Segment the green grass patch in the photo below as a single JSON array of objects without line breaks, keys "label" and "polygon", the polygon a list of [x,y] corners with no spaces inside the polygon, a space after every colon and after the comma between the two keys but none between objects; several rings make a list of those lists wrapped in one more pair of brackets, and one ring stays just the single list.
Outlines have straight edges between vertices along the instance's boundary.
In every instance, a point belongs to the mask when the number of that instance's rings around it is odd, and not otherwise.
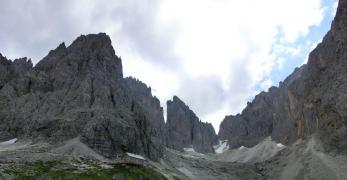
[{"label": "green grass patch", "polygon": [[182,180],[176,176],[173,176],[174,180]]},{"label": "green grass patch", "polygon": [[110,168],[103,168],[94,164],[88,166],[91,168],[87,168],[82,170],[76,167],[56,161],[48,161],[46,162],[40,161],[33,163],[27,163],[23,165],[10,167],[3,172],[13,176],[19,180],[34,180],[38,178],[42,178],[45,179],[49,178],[56,179],[87,180],[92,180],[96,179],[101,180],[108,180],[114,177],[120,177],[126,180],[151,179],[162,180],[166,180],[167,178],[152,169],[143,166],[125,165],[115,165]]}]

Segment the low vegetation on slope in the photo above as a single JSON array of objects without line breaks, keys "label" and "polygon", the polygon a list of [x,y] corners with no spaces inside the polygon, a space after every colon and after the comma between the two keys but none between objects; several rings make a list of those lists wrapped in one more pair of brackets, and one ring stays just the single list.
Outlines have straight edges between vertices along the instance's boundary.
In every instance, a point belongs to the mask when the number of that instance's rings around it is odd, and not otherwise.
[{"label": "low vegetation on slope", "polygon": [[72,179],[91,180],[96,179],[100,180],[119,179],[133,180],[144,179],[152,179],[163,180],[168,179],[155,171],[149,168],[141,166],[127,165],[102,166],[94,164],[79,164],[79,166],[74,166],[57,161],[49,161],[45,162],[41,161],[36,162],[13,166],[9,166],[0,172],[0,178],[10,179],[14,178],[20,180],[50,179]]}]

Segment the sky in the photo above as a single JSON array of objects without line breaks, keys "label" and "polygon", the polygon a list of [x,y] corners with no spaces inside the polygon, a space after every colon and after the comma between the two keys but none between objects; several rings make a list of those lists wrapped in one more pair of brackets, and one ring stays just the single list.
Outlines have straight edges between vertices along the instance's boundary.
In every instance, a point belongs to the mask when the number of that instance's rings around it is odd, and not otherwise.
[{"label": "sky", "polygon": [[62,42],[69,44],[81,34],[105,32],[110,36],[117,55],[122,58],[124,76],[134,76],[152,88],[152,93],[160,99],[162,107],[166,108],[166,101],[176,95],[186,103],[197,115],[202,121],[211,123],[218,133],[220,123],[226,115],[233,115],[241,112],[248,102],[252,100],[257,93],[265,91],[271,86],[276,86],[297,67],[306,63],[309,52],[318,44],[329,29],[336,10],[337,0],[184,0],[63,0],[59,1],[39,0],[1,0],[0,5],[0,53],[11,59],[22,57],[30,57],[35,64]]}]

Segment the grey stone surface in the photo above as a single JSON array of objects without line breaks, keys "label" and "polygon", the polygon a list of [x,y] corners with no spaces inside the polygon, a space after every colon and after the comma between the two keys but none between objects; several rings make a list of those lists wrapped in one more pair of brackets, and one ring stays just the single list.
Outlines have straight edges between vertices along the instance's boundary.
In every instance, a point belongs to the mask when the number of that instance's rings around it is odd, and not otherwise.
[{"label": "grey stone surface", "polygon": [[168,147],[178,150],[183,150],[183,148],[189,148],[194,147],[195,151],[203,153],[213,152],[213,145],[217,144],[218,142],[213,126],[209,123],[205,123],[200,121],[199,119],[189,107],[182,101],[176,96],[174,96],[172,102],[171,100],[167,102],[167,122],[166,126],[167,132],[167,137]]},{"label": "grey stone surface", "polygon": [[[0,54],[0,141],[14,138],[29,139],[36,141],[59,142],[78,137],[85,143],[96,151],[108,157],[127,151],[138,154],[157,160],[163,155],[163,149],[165,145],[178,150],[185,148],[193,147],[196,151],[204,153],[213,152],[212,145],[217,144],[217,137],[211,124],[201,122],[197,116],[177,96],[167,103],[168,109],[167,124],[165,124],[159,100],[151,94],[151,88],[134,78],[123,78],[121,59],[116,56],[109,37],[104,33],[79,36],[68,48],[63,43],[53,50],[34,67],[30,59],[22,58],[12,61]],[[277,87],[270,88],[268,92],[263,92],[256,96],[253,102],[249,103],[242,113],[235,116],[226,116],[220,126],[219,139],[228,139],[230,147],[253,146],[270,135],[273,139],[284,144],[290,144],[299,138],[305,138],[316,132],[324,145],[325,150],[343,152],[347,152],[347,104],[347,55],[346,51],[347,37],[347,0],[340,0],[338,6],[337,13],[330,30],[319,45],[311,53],[307,64],[297,69]]]},{"label": "grey stone surface", "polygon": [[235,116],[227,116],[220,125],[219,139],[228,139],[231,147],[237,147],[241,145],[252,146],[256,144],[267,136],[271,136],[275,140],[286,144],[290,144],[299,138],[303,138],[307,137],[313,133],[318,133],[325,146],[326,150],[331,150],[346,151],[347,147],[346,138],[347,140],[347,108],[346,106],[347,94],[347,0],[340,0],[339,3],[336,16],[332,24],[331,29],[326,35],[321,43],[310,53],[308,63],[297,69],[285,80],[277,87],[270,88],[268,92],[263,92],[256,96],[253,102],[249,103],[242,113]]},{"label": "grey stone surface", "polygon": [[24,58],[11,61],[0,55],[0,139],[4,140],[15,137],[33,139],[37,141],[59,142],[80,136],[82,141],[100,153],[106,156],[111,156],[127,151],[143,155],[155,160],[161,156],[165,140],[163,135],[164,121],[161,107],[157,98],[152,97],[150,89],[140,82],[133,79],[123,79],[121,59],[117,57],[112,47],[110,38],[104,33],[99,34],[83,35],[79,37],[68,47],[63,43],[53,50],[34,67],[29,59]]}]

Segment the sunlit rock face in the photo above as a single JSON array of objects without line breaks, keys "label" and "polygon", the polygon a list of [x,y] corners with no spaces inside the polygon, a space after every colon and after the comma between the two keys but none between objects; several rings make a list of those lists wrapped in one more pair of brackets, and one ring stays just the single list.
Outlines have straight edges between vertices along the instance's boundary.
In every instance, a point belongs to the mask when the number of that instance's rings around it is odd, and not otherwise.
[{"label": "sunlit rock face", "polygon": [[103,33],[98,34],[84,35],[79,37],[67,48],[64,43],[53,50],[34,67],[30,61],[24,58],[11,61],[0,55],[0,139],[6,139],[14,137],[34,139],[40,141],[60,142],[80,135],[82,141],[100,153],[106,156],[112,156],[118,153],[131,152],[144,155],[155,160],[161,157],[165,139],[163,135],[164,119],[158,99],[152,96],[151,91],[143,83],[131,78],[123,79],[121,59],[116,56],[109,37]]},{"label": "sunlit rock face", "polygon": [[176,96],[172,98],[174,99],[167,102],[167,122],[166,126],[167,132],[167,139],[168,147],[179,150],[183,150],[183,148],[192,148],[196,151],[201,153],[205,153],[214,152],[213,145],[219,144],[213,126],[209,123],[205,123],[200,121],[199,119],[189,107],[181,100]]},{"label": "sunlit rock face", "polygon": [[336,16],[332,24],[331,29],[326,35],[321,43],[310,53],[308,63],[298,68],[285,80],[277,87],[270,88],[268,92],[263,92],[256,96],[253,102],[249,103],[240,115],[232,116],[227,116],[221,124],[219,134],[219,139],[228,139],[231,147],[238,147],[242,145],[249,146],[253,146],[266,137],[270,136],[275,140],[285,144],[289,144],[300,138],[304,138],[314,133],[318,133],[325,144],[325,148],[328,150],[346,151],[347,144],[346,140],[347,136],[347,107],[346,103],[347,97],[347,9],[347,0],[340,0],[339,3]]}]

